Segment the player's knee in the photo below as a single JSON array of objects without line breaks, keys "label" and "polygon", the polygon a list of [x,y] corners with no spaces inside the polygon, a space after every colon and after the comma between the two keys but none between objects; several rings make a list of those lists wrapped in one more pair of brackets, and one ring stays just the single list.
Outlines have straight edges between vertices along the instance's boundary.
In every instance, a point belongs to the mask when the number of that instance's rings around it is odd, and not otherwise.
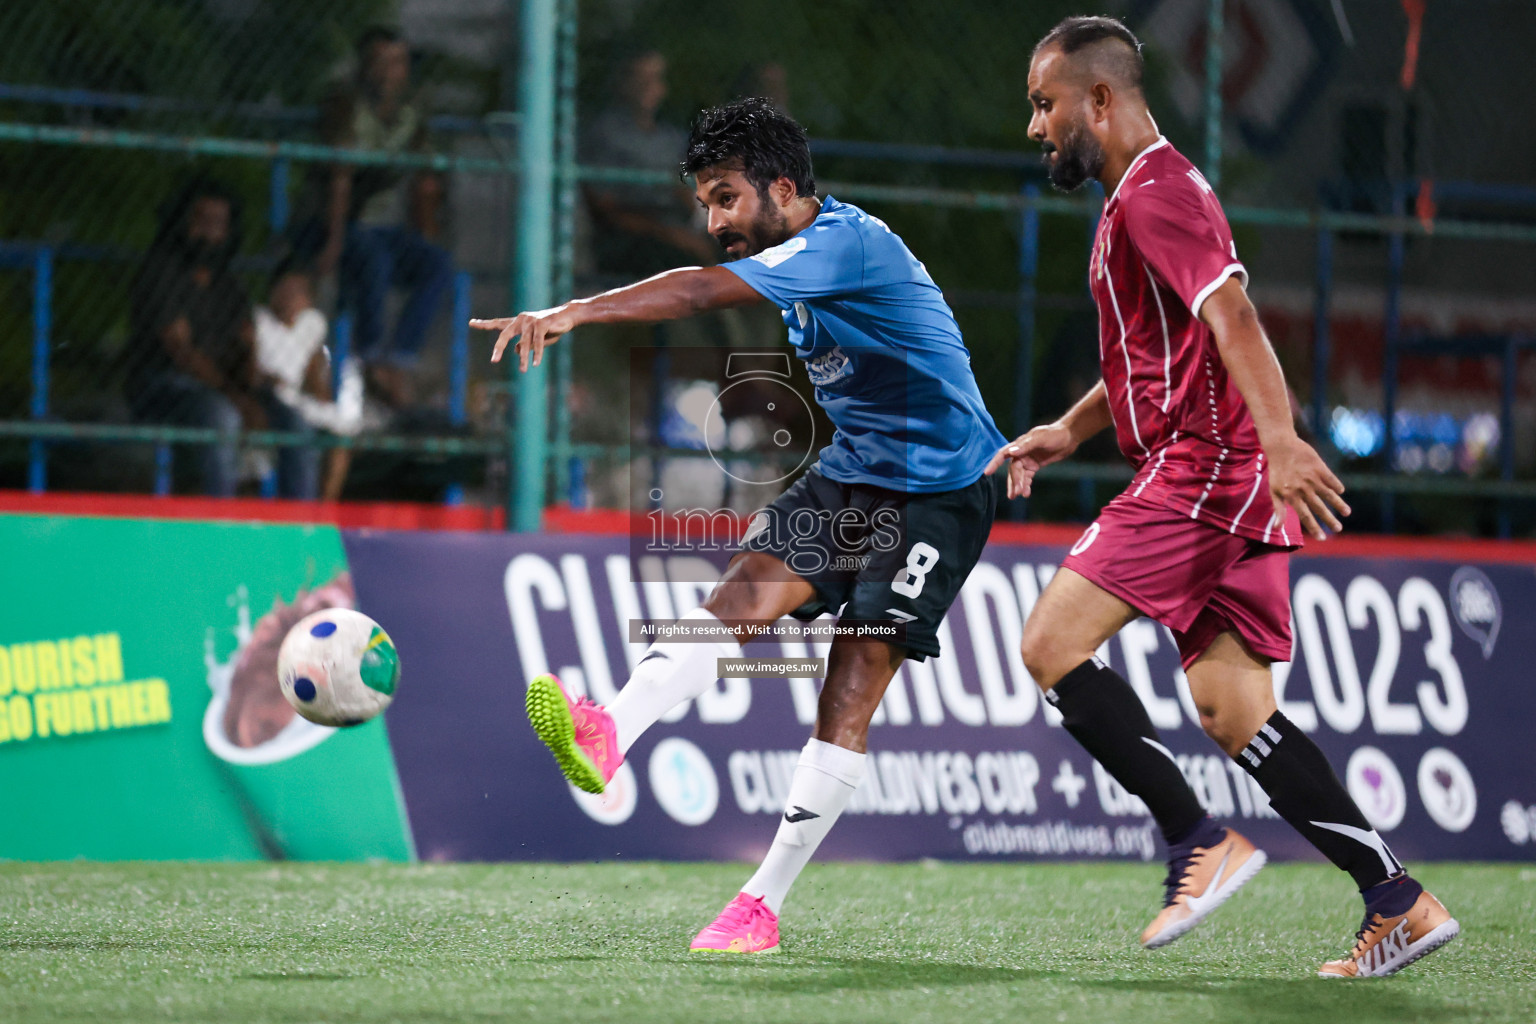
[{"label": "player's knee", "polygon": [[775,587],[782,585],[781,581],[769,580],[756,570],[750,560],[744,560],[741,564],[732,567],[724,578],[717,584],[703,603],[704,608],[721,620],[763,619],[779,617],[779,609],[772,607]]},{"label": "player's knee", "polygon": [[1240,735],[1242,730],[1234,721],[1232,715],[1222,715],[1212,708],[1197,708],[1202,729],[1229,757],[1236,757],[1252,735]]},{"label": "player's knee", "polygon": [[703,603],[703,608],[715,617],[726,621],[748,619],[772,620],[790,613],[801,599],[794,591],[797,580],[778,560],[764,554],[747,553],[733,561]]},{"label": "player's knee", "polygon": [[760,582],[748,578],[718,583],[703,604],[703,608],[723,621],[759,618],[757,611],[764,598],[764,588]]},{"label": "player's knee", "polygon": [[1026,623],[1020,649],[1021,657],[1026,669],[1042,691],[1048,691],[1074,666],[1062,664],[1067,658],[1058,642],[1044,629],[1032,628]]}]

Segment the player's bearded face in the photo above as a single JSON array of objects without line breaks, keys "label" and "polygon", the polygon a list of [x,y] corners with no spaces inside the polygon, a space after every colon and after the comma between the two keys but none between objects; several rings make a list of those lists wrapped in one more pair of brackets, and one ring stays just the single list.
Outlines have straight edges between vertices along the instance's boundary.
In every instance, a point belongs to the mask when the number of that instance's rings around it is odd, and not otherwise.
[{"label": "player's bearded face", "polygon": [[1069,192],[1079,187],[1090,178],[1097,178],[1102,171],[1105,161],[1105,154],[1101,144],[1088,129],[1085,118],[1080,116],[1067,126],[1058,145],[1048,140],[1042,143],[1044,151],[1043,158],[1051,184],[1061,190]]},{"label": "player's bearded face", "polygon": [[787,215],[763,192],[744,190],[737,207],[739,215],[713,234],[726,253],[728,259],[733,261],[754,255],[785,241],[790,237]]}]

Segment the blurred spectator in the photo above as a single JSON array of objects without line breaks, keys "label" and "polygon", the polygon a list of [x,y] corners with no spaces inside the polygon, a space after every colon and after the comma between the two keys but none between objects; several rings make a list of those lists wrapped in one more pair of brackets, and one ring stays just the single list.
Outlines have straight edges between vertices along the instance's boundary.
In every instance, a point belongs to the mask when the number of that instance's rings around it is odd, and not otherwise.
[{"label": "blurred spectator", "polygon": [[[241,429],[301,430],[303,421],[277,399],[256,364],[250,301],[229,267],[240,242],[239,207],[231,192],[215,181],[198,178],[161,207],[159,231],[131,286],[131,327],[134,358],[128,380],[128,401],[139,420],[218,429],[229,437],[216,444],[201,447],[203,489],[216,496],[234,495],[238,484],[238,449],[235,433]],[[317,490],[318,454],[306,448],[284,448],[279,455],[279,489],[286,497],[313,498]]]},{"label": "blurred spectator", "polygon": [[[317,165],[302,204],[296,250],[314,257],[315,270],[322,278],[339,269],[340,305],[354,312],[356,353],[365,361],[368,382],[381,399],[395,408],[411,406],[415,399],[412,373],[432,322],[452,282],[452,257],[435,242],[443,196],[443,180],[429,172],[409,173],[398,168],[338,164],[333,166]],[[401,154],[427,151],[427,117],[410,92],[410,55],[406,41],[394,28],[376,27],[364,32],[357,44],[357,77],[335,89],[322,106],[321,138],[326,145]],[[409,291],[391,337],[386,342],[385,308],[390,288]]]},{"label": "blurred spectator", "polygon": [[[634,279],[683,265],[718,262],[720,250],[695,222],[695,200],[691,191],[675,184],[591,186],[585,192],[595,225],[594,252],[599,273]],[[666,57],[650,50],[633,56],[621,63],[614,84],[613,105],[592,121],[582,141],[581,163],[592,166],[661,171],[674,179],[687,142],[686,131],[658,120],[658,111],[667,94]]]},{"label": "blurred spectator", "polygon": [[[297,261],[279,264],[272,276],[267,305],[257,307],[254,312],[257,362],[261,372],[271,379],[276,397],[310,426],[343,436],[356,436],[361,426],[363,403],[363,379],[356,360],[348,360],[341,368],[339,386],[333,387],[333,374],[325,343],[328,327],[326,316],[313,306],[313,273]],[[350,449],[333,447],[327,451],[321,497],[329,502],[340,499],[350,461]]]},{"label": "blurred spectator", "polygon": [[737,96],[759,96],[768,99],[776,108],[787,113],[791,110],[787,69],[780,63],[771,61],[763,63],[748,65],[738,77],[732,93]]}]

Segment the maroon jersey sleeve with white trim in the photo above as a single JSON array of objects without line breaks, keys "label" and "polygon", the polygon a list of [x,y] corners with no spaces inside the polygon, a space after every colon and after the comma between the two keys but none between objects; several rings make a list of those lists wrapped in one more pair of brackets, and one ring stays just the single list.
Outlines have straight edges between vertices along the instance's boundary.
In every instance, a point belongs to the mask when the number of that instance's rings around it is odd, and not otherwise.
[{"label": "maroon jersey sleeve with white trim", "polygon": [[1134,188],[1123,197],[1125,224],[1131,242],[1163,283],[1177,294],[1195,318],[1205,298],[1230,276],[1237,275],[1246,288],[1247,272],[1238,259],[1228,223],[1213,192],[1198,171],[1190,168],[1183,174],[1159,179]]}]

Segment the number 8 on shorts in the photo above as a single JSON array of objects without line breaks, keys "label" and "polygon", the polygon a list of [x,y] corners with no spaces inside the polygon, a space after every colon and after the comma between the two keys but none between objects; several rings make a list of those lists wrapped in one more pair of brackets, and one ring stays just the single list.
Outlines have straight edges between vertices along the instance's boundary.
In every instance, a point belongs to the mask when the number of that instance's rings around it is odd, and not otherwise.
[{"label": "number 8 on shorts", "polygon": [[891,588],[895,593],[908,598],[915,598],[920,595],[927,575],[939,560],[940,554],[934,547],[924,542],[916,542],[909,551],[906,563],[892,583]]}]

